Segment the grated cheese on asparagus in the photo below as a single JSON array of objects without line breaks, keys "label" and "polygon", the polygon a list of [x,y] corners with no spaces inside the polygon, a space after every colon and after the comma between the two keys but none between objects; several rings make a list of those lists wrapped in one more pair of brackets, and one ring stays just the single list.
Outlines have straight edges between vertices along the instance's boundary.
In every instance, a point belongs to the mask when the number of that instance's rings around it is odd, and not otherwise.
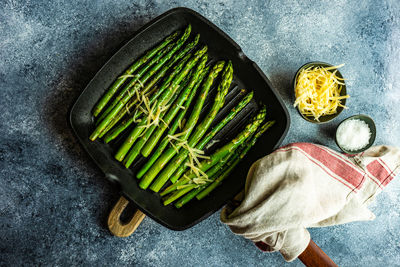
[{"label": "grated cheese on asparagus", "polygon": [[130,111],[128,105],[126,103],[125,108],[126,110],[129,115],[130,115]]},{"label": "grated cheese on asparagus", "polygon": [[179,129],[182,129],[186,122],[186,119],[181,119],[183,120],[180,120],[178,125]]},{"label": "grated cheese on asparagus", "polygon": [[212,181],[211,179],[204,178],[206,179],[200,178],[194,178],[193,181],[195,184],[202,185]]},{"label": "grated cheese on asparagus", "polygon": [[207,174],[200,169],[199,167],[201,167],[201,163],[199,159],[209,159],[210,157],[204,155],[204,151],[203,151],[199,149],[193,148],[188,145],[187,140],[183,140],[179,137],[186,133],[182,132],[174,135],[167,135],[167,137],[171,145],[176,151],[178,154],[179,152],[179,148],[177,147],[181,147],[184,149],[188,151],[188,155],[189,161],[184,164],[190,168],[190,169],[196,176],[195,178],[201,179],[205,178],[206,179],[208,178]]},{"label": "grated cheese on asparagus", "polygon": [[175,145],[174,141],[183,142],[183,140],[179,138],[181,136],[185,134],[186,132],[187,131],[183,131],[183,132],[175,134],[176,135],[169,135],[168,133],[167,137],[169,142],[176,152],[179,153],[179,150],[177,146]]},{"label": "grated cheese on asparagus", "polygon": [[143,87],[144,89],[144,86],[140,79],[137,80],[137,81],[142,89]]},{"label": "grated cheese on asparagus", "polygon": [[130,78],[135,77],[138,75],[126,74],[124,75],[122,75],[118,77],[118,79],[125,78]]},{"label": "grated cheese on asparagus", "polygon": [[185,134],[187,132],[185,131],[178,133],[174,135],[167,135],[169,139],[172,139],[178,141],[183,141],[183,140],[179,138],[181,136]]},{"label": "grated cheese on asparagus", "polygon": [[[141,94],[140,95],[140,90],[136,90],[135,92],[136,96],[136,100],[141,102],[139,103],[141,104],[142,103]],[[130,91],[129,89],[128,91]]]},{"label": "grated cheese on asparagus", "polygon": [[207,144],[205,148],[206,150],[213,146],[215,144],[220,142],[221,141],[216,139],[215,141],[214,139],[212,140]]}]

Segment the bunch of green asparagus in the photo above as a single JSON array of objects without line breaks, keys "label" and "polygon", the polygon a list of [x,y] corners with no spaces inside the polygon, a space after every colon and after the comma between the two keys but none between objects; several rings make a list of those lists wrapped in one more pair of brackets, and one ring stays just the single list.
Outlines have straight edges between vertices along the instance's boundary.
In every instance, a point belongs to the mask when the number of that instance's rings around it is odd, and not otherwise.
[{"label": "bunch of green asparagus", "polygon": [[[232,140],[209,155],[204,155],[204,149],[213,142],[214,136],[241,111],[253,99],[253,93],[242,90],[243,98],[224,118],[211,128],[216,116],[223,106],[233,78],[233,67],[231,61],[218,61],[212,67],[207,66],[207,45],[197,48],[200,37],[198,33],[192,41],[185,44],[191,33],[190,24],[181,35],[179,31],[165,38],[162,42],[133,63],[111,86],[94,107],[93,114],[96,119],[96,126],[89,138],[93,141],[101,137],[107,144],[123,133],[127,136],[115,155],[115,159],[123,163],[126,168],[130,167],[140,154],[148,159],[137,173],[140,188],[158,192],[169,183],[161,193],[165,206],[175,201],[175,206],[179,208],[194,198],[201,199],[205,197],[225,179],[260,137],[275,122],[271,121],[265,122],[266,110],[263,106],[243,130]],[[216,94],[205,117],[200,122],[200,114],[205,105],[205,101],[210,89],[216,86]]]}]

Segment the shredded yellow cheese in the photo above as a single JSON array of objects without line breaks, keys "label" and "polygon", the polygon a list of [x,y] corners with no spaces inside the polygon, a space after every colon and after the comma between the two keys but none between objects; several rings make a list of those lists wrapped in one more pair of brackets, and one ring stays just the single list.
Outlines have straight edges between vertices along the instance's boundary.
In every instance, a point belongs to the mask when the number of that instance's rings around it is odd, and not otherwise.
[{"label": "shredded yellow cheese", "polygon": [[191,172],[195,174],[197,176],[192,179],[199,178],[203,178],[207,179],[208,177],[209,176],[193,163],[193,159],[189,157],[189,162],[185,163],[185,165],[189,167]]},{"label": "shredded yellow cheese", "polygon": [[[181,147],[188,151],[188,154],[189,160],[185,165],[189,167],[192,173],[193,173],[197,176],[193,179],[197,179],[195,183],[198,184],[198,182],[208,178],[207,174],[200,169],[199,167],[201,167],[201,163],[199,159],[209,159],[210,157],[204,155],[204,151],[194,148],[190,147],[187,141],[188,140],[183,140],[179,137],[186,133],[184,132],[186,131],[173,135],[167,135],[167,137],[171,145],[176,151],[178,154],[179,152],[179,148],[177,147]],[[187,176],[183,176],[186,177],[187,179]]]},{"label": "shredded yellow cheese", "polygon": [[215,144],[220,142],[220,140],[216,140],[212,139],[206,146],[205,149],[207,150]]},{"label": "shredded yellow cheese", "polygon": [[295,91],[296,101],[295,99],[294,107],[298,107],[299,111],[306,116],[312,116],[317,122],[321,116],[335,114],[338,107],[348,108],[341,104],[341,100],[349,97],[349,95],[340,96],[344,80],[336,75],[338,67],[339,68],[345,65],[343,63],[342,65],[329,67],[325,68],[320,66],[303,69],[299,74],[296,80]]},{"label": "shredded yellow cheese", "polygon": [[142,88],[144,88],[144,86],[140,79],[137,80],[137,81],[141,87]]},{"label": "shredded yellow cheese", "polygon": [[185,131],[178,133],[174,135],[168,135],[168,138],[174,140],[178,141],[182,141],[182,139],[178,138],[181,136],[185,134],[187,132]]},{"label": "shredded yellow cheese", "polygon": [[126,74],[124,75],[119,76],[119,79],[123,78],[127,78],[136,77],[137,75]]},{"label": "shredded yellow cheese", "polygon": [[130,115],[130,110],[128,106],[129,105],[125,105],[125,108],[128,114]]},{"label": "shredded yellow cheese", "polygon": [[133,116],[133,120],[136,124],[138,121],[139,120],[135,118],[137,118],[138,109],[135,109],[135,111]]},{"label": "shredded yellow cheese", "polygon": [[193,179],[193,181],[195,184],[202,185],[208,183],[206,182],[210,182],[213,180],[209,179],[200,177],[202,178],[197,178],[197,177]]},{"label": "shredded yellow cheese", "polygon": [[187,120],[183,119],[181,120],[180,120],[178,125],[180,130],[181,129],[182,129],[186,122],[186,121]]},{"label": "shredded yellow cheese", "polygon": [[178,154],[179,152],[179,150],[175,144],[174,141],[183,142],[183,140],[179,138],[180,136],[184,135],[186,131],[183,132],[179,133],[178,133],[174,135],[167,135],[168,140],[171,145]]},{"label": "shredded yellow cheese", "polygon": [[[141,104],[143,100],[141,98],[141,94],[140,90],[136,90],[135,93],[136,93],[136,97],[137,101],[140,101],[140,105]],[[127,91],[130,92],[130,90]]]}]

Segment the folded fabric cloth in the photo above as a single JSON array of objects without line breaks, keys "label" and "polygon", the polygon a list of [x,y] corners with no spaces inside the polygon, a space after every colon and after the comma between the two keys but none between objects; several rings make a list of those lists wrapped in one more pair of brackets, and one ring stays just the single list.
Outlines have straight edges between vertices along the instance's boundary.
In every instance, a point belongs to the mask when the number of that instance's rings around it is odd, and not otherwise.
[{"label": "folded fabric cloth", "polygon": [[352,156],[338,153],[324,146],[307,143],[294,143],[281,148],[254,163],[250,169],[248,174],[244,191],[237,198],[238,202],[234,201],[222,209],[221,216],[221,221],[228,225],[233,232],[255,242],[259,248],[268,251],[280,251],[286,261],[292,261],[302,253],[309,244],[310,236],[306,228],[311,227],[321,227],[340,224],[355,221],[372,220],[376,216],[366,207],[374,198],[396,175],[400,169],[400,149],[386,146],[375,146],[362,153]]}]

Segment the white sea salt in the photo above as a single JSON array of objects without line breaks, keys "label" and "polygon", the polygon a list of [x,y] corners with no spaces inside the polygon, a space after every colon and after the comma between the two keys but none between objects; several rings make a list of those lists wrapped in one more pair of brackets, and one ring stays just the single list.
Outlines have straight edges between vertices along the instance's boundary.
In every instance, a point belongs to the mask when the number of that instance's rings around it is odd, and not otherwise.
[{"label": "white sea salt", "polygon": [[357,119],[351,119],[344,122],[338,127],[337,132],[337,140],[340,146],[345,149],[352,151],[356,150],[361,149],[368,145],[371,136],[371,132],[369,127],[367,123],[361,120]]}]

